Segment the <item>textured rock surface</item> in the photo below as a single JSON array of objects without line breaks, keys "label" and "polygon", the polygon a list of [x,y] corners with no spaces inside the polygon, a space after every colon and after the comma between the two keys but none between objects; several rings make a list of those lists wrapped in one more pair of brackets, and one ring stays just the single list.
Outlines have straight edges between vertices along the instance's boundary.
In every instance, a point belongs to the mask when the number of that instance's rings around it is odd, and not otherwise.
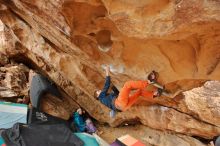
[{"label": "textured rock surface", "polygon": [[[166,0],[158,1],[144,0],[140,2],[120,0],[115,1],[109,0],[88,0],[90,1],[78,0],[69,1],[67,0],[50,1],[36,0],[0,0],[0,35],[1,39],[0,44],[0,50],[4,54],[18,62],[22,62],[32,68],[39,70],[57,83],[69,96],[65,98],[64,103],[60,101],[50,102],[53,101],[53,97],[49,97],[44,108],[47,111],[67,119],[76,106],[76,102],[88,111],[90,115],[99,121],[108,123],[112,126],[117,126],[127,121],[140,120],[143,124],[156,129],[164,130],[207,138],[211,138],[216,135],[220,135],[220,115],[219,102],[220,104],[219,82],[206,82],[206,80],[220,80],[220,68],[219,64],[220,56],[220,21],[220,5],[219,1],[204,0],[196,0],[182,1],[176,0],[170,1]],[[122,87],[123,83],[130,79],[145,79],[147,73],[154,69],[159,72],[159,82],[163,83],[172,92],[183,90],[184,92],[173,99],[165,98],[160,98],[146,102],[142,102],[125,113],[119,113],[115,119],[110,119],[108,114],[109,110],[92,98],[93,91],[98,87],[102,87],[104,80],[104,76],[102,68],[103,64],[112,64],[112,73],[113,82],[118,88]],[[63,109],[51,109],[57,102]],[[151,103],[158,103],[159,105],[151,105]]]},{"label": "textured rock surface", "polygon": [[76,102],[72,101],[67,95],[63,94],[62,93],[63,97],[62,100],[49,94],[48,94],[42,98],[45,98],[42,101],[42,110],[54,116],[59,117],[63,119],[67,120],[71,117],[73,112],[79,107]]},{"label": "textured rock surface", "polygon": [[28,91],[27,78],[26,73],[27,75],[28,71],[24,66],[20,65],[15,65],[11,66],[5,67],[0,67],[0,76],[1,74],[0,89],[1,87],[0,97],[4,98],[5,97],[11,97],[26,96],[28,95]]},{"label": "textured rock surface", "polygon": [[3,66],[9,63],[9,61],[7,57],[3,54],[0,53],[0,66]]},{"label": "textured rock surface", "polygon": [[198,118],[209,123],[211,123],[220,127],[220,100],[219,102],[220,94],[220,82],[218,81],[209,81],[204,84],[204,86],[192,89],[193,90],[187,91],[183,93],[185,98],[180,102],[179,109],[180,110],[183,112],[189,111],[190,114],[193,115]]},{"label": "textured rock surface", "polygon": [[165,0],[156,0],[128,1],[120,0],[116,1],[112,0],[102,0],[108,10],[110,19],[115,22],[116,26],[125,34],[133,37],[134,36],[142,38],[153,36],[163,36],[172,33],[177,29],[185,26],[195,22],[206,21],[219,20],[219,1],[209,1],[187,0],[189,1],[181,0],[171,0],[173,1]]},{"label": "textured rock surface", "polygon": [[116,128],[107,127],[101,126],[97,128],[105,132],[101,135],[103,139],[108,139],[109,141],[108,140],[109,143],[113,141],[117,138],[127,134],[129,133],[132,136],[139,139],[141,141],[147,146],[176,146],[174,145],[183,146],[204,146],[206,145],[200,142],[200,141],[188,136],[182,135],[180,134],[174,135],[168,132],[164,132],[155,130],[144,126],[138,125],[134,126],[128,125],[130,126],[127,126]]}]

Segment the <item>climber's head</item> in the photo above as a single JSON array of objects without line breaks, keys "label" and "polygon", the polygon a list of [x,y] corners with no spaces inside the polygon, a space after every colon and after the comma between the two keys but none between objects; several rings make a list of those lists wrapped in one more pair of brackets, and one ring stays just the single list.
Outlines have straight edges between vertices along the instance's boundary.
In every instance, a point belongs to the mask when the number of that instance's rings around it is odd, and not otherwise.
[{"label": "climber's head", "polygon": [[94,98],[97,99],[98,99],[99,96],[101,92],[101,90],[95,90],[94,94]]},{"label": "climber's head", "polygon": [[154,71],[152,71],[148,76],[148,82],[150,83],[155,82],[155,81],[157,77],[157,73]]}]

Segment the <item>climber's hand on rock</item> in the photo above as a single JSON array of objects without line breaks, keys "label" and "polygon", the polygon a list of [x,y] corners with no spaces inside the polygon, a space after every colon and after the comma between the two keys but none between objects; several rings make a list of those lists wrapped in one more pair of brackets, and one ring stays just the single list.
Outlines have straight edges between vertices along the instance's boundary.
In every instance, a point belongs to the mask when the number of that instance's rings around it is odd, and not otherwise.
[{"label": "climber's hand on rock", "polygon": [[106,72],[106,76],[109,76],[110,68],[109,66],[106,66],[105,71]]}]

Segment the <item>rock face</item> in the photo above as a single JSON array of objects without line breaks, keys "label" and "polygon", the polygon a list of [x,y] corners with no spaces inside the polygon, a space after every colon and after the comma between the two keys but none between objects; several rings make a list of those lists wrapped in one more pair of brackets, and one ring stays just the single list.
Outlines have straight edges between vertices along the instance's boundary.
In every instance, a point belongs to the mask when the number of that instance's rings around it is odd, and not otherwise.
[{"label": "rock face", "polygon": [[108,139],[112,140],[110,142],[115,140],[117,138],[122,136],[120,135],[124,135],[128,133],[132,136],[139,139],[140,140],[147,146],[171,146],[177,145],[180,146],[205,146],[205,144],[204,144],[198,140],[194,139],[194,138],[179,134],[174,135],[169,133],[169,132],[156,131],[156,130],[149,128],[145,126],[139,125],[135,125],[137,126],[126,126],[117,128],[105,127],[97,127],[100,129],[104,131],[105,131],[102,136],[104,139]]},{"label": "rock face", "polygon": [[190,114],[193,115],[202,120],[217,126],[220,127],[220,121],[219,117],[220,113],[220,104],[219,100],[220,90],[220,82],[218,81],[208,81],[201,87],[195,88],[189,91],[187,91],[183,93],[185,98],[181,101],[179,106],[179,110],[184,111],[182,112],[190,111]]},{"label": "rock face", "polygon": [[27,78],[25,74],[26,72],[26,75],[28,71],[24,66],[20,65],[14,65],[12,66],[4,67],[0,67],[0,76],[1,74],[0,89],[1,87],[0,97],[4,98],[9,97],[27,96],[28,95]]},{"label": "rock face", "polygon": [[[220,67],[219,63],[220,57],[220,2],[212,0],[190,0],[186,1],[174,0],[143,0],[139,1],[111,0],[59,0],[55,1],[51,0],[0,0],[0,49],[2,56],[0,60],[0,65],[5,67],[9,63],[8,59],[23,63],[30,68],[38,70],[49,77],[67,94],[63,102],[54,100],[52,96],[45,99],[44,110],[66,119],[70,116],[71,112],[79,105],[86,109],[89,114],[99,121],[108,123],[112,126],[118,126],[126,122],[137,120],[143,124],[155,129],[210,139],[220,134],[220,82],[207,80],[220,80]],[[159,71],[159,80],[170,92],[183,91],[173,99],[162,97],[148,101],[139,100],[139,104],[133,107],[126,112],[120,113],[113,119],[109,119],[109,110],[92,97],[94,90],[103,86],[104,78],[103,66],[110,63],[112,72],[112,81],[118,88],[122,87],[126,80],[145,79],[147,74],[152,70]],[[13,81],[12,76],[7,75],[7,81]],[[18,95],[13,88],[10,94]],[[19,92],[27,87],[19,86]],[[50,109],[57,104],[58,110]],[[5,83],[2,87],[9,88]]]}]

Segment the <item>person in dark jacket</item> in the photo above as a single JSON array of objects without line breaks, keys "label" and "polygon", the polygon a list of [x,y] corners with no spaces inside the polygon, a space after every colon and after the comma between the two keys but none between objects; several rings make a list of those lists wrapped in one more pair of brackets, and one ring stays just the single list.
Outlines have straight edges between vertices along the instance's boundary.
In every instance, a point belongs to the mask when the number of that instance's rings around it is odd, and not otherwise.
[{"label": "person in dark jacket", "polygon": [[80,108],[78,108],[76,112],[73,115],[73,121],[75,125],[78,132],[86,132],[92,134],[90,133],[94,133],[96,132],[96,128],[92,122],[91,119],[86,117],[85,115],[85,111]]},{"label": "person in dark jacket", "polygon": [[[153,91],[147,91],[146,88],[156,77],[155,78],[155,74],[150,74],[152,75],[148,76],[148,80],[142,81],[130,81],[126,82],[120,92],[116,92],[114,91],[109,94],[108,93],[109,87],[110,89],[110,84],[109,67],[106,67],[106,78],[104,86],[105,87],[101,90],[96,90],[94,93],[94,97],[99,100],[100,100],[100,102],[112,110],[111,112],[117,111],[125,111],[129,108],[137,101],[139,96],[141,96],[145,97],[146,100],[153,100],[153,98],[161,95],[162,93],[162,89],[158,88],[157,90]],[[131,90],[134,90],[132,89],[136,89],[136,92],[132,95],[130,95]],[[111,114],[110,112],[110,116],[112,116]]]}]

